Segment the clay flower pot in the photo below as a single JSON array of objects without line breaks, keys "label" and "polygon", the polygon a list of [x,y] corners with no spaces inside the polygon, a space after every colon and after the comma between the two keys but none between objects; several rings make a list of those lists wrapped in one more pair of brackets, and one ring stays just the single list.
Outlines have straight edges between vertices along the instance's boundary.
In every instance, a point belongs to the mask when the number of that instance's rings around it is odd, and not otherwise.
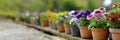
[{"label": "clay flower pot", "polygon": [[91,30],[88,29],[88,26],[81,26],[80,28],[79,26],[81,37],[81,38],[90,39],[92,39],[92,35]]},{"label": "clay flower pot", "polygon": [[65,32],[65,33],[70,34],[71,34],[71,28],[69,24],[64,24]]},{"label": "clay flower pot", "polygon": [[30,21],[31,24],[35,24],[35,19],[31,18]]},{"label": "clay flower pot", "polygon": [[91,30],[92,32],[93,40],[108,40],[109,33],[109,29],[108,28],[102,29],[104,28],[92,28]]},{"label": "clay flower pot", "polygon": [[45,26],[44,27],[48,26],[48,21],[46,20],[41,20],[40,23],[41,21],[41,26]]},{"label": "clay flower pot", "polygon": [[77,25],[70,25],[71,29],[71,32],[72,36],[79,37],[80,37],[80,33],[79,29]]},{"label": "clay flower pot", "polygon": [[64,25],[63,23],[57,23],[57,30],[60,32],[65,32]]},{"label": "clay flower pot", "polygon": [[26,18],[25,21],[26,23],[30,23],[30,19],[28,18]]},{"label": "clay flower pot", "polygon": [[71,32],[70,25],[69,24],[64,24],[65,32],[65,33],[70,34]]},{"label": "clay flower pot", "polygon": [[120,29],[115,29],[109,28],[110,31],[112,35],[112,40],[120,40]]},{"label": "clay flower pot", "polygon": [[4,17],[7,19],[8,19],[11,17],[9,16]]},{"label": "clay flower pot", "polygon": [[53,27],[53,22],[49,22],[49,25],[52,29]]},{"label": "clay flower pot", "polygon": [[20,22],[20,17],[15,17],[15,21],[16,23]]}]

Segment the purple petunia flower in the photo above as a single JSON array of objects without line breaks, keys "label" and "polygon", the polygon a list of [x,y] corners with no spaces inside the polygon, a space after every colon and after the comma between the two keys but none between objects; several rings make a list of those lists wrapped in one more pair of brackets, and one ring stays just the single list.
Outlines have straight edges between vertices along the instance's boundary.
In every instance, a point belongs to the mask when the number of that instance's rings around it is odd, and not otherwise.
[{"label": "purple petunia flower", "polygon": [[86,16],[91,14],[92,12],[92,10],[87,10],[85,11],[86,13],[85,14]]},{"label": "purple petunia flower", "polygon": [[77,9],[73,15],[77,15],[79,12]]},{"label": "purple petunia flower", "polygon": [[77,19],[79,19],[83,16],[85,16],[84,13],[85,15],[85,11],[83,10],[81,10],[75,15]]},{"label": "purple petunia flower", "polygon": [[76,15],[77,16],[81,15],[84,16],[85,12],[84,10],[80,10]]},{"label": "purple petunia flower", "polygon": [[101,17],[97,17],[96,20],[99,21],[103,19]]},{"label": "purple petunia flower", "polygon": [[76,16],[77,19],[79,19],[83,16],[81,15]]},{"label": "purple petunia flower", "polygon": [[89,20],[93,18],[95,16],[91,15],[88,15],[87,18]]}]

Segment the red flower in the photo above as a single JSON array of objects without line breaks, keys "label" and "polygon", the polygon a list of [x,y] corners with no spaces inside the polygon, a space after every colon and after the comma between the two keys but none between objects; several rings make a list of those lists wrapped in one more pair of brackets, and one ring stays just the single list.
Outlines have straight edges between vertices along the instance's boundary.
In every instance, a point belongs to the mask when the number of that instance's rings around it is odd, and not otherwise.
[{"label": "red flower", "polygon": [[112,19],[111,22],[115,23],[116,21],[116,19]]}]

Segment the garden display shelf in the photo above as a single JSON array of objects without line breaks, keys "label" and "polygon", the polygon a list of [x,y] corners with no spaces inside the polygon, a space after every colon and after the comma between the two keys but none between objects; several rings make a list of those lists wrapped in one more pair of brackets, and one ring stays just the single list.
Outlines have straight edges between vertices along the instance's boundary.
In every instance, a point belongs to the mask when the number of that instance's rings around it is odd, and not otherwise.
[{"label": "garden display shelf", "polygon": [[50,33],[54,35],[59,36],[65,38],[69,40],[93,40],[91,39],[83,39],[79,37],[75,37],[70,34],[62,33],[58,31],[53,29],[50,27],[44,27],[37,25],[33,24],[29,24],[22,22],[18,23],[19,24],[25,25],[25,26],[37,29],[38,30],[40,30],[45,32]]}]

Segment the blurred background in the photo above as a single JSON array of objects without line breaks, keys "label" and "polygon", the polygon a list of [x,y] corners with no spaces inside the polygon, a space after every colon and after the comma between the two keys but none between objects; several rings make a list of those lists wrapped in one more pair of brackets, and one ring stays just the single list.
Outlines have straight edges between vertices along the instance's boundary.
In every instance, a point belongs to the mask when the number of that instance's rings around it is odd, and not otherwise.
[{"label": "blurred background", "polygon": [[[40,10],[38,11],[43,12],[47,10],[51,10],[55,12],[64,11],[76,10],[85,9],[91,9],[92,10],[99,7],[104,6],[104,1],[106,0],[0,0],[0,13],[10,13],[14,12],[23,11],[30,10],[31,11]],[[109,0],[106,2],[111,1],[112,1],[112,4],[119,2],[120,0]]]}]

